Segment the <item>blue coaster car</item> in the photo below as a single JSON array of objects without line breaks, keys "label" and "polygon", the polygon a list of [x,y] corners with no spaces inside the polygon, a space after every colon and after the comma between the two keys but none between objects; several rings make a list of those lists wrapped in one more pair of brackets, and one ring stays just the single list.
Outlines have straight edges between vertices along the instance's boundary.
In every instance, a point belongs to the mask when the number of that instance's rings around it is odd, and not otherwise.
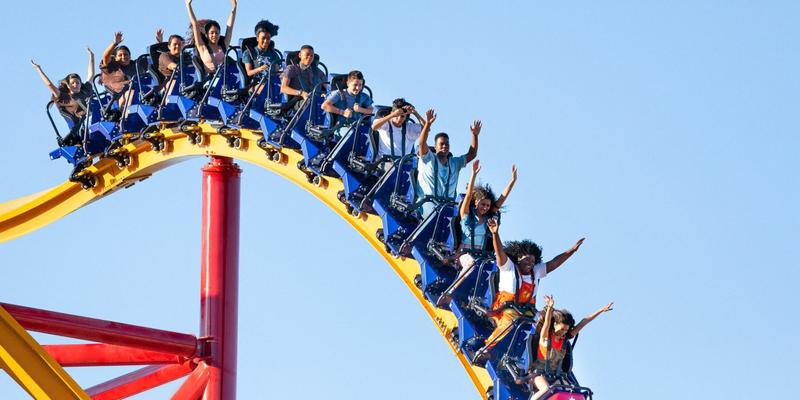
[{"label": "blue coaster car", "polygon": [[471,358],[477,350],[484,346],[485,339],[490,335],[494,328],[492,322],[487,318],[486,313],[491,304],[484,303],[485,292],[489,289],[489,277],[495,266],[493,260],[482,260],[476,262],[473,268],[466,272],[462,278],[465,282],[453,291],[450,302],[449,307],[458,319],[458,343],[464,354]]},{"label": "blue coaster car", "polygon": [[435,304],[444,291],[452,284],[456,276],[456,271],[450,259],[449,247],[446,243],[450,235],[450,221],[457,211],[455,203],[443,203],[410,234],[401,248],[401,254],[411,253],[421,266],[421,288],[426,297]]},{"label": "blue coaster car", "polygon": [[414,186],[411,180],[411,172],[416,166],[416,156],[408,155],[395,161],[366,197],[372,200],[372,207],[382,220],[383,228],[376,234],[393,254],[399,255],[401,246],[418,225],[419,221],[416,208],[413,201],[414,197]]},{"label": "blue coaster car", "polygon": [[197,118],[193,115],[198,113],[194,111],[200,103],[204,101],[204,96],[207,90],[206,84],[207,80],[202,64],[195,55],[193,46],[186,46],[182,52],[177,70],[174,74],[175,84],[175,89],[167,95],[167,99],[160,114],[160,119],[173,121],[190,119],[197,120]]},{"label": "blue coaster car", "polygon": [[[336,174],[343,180],[343,191],[338,194],[339,200],[347,206],[348,211],[356,215],[362,212],[376,214],[369,196],[371,191],[384,173],[384,166],[391,164],[391,159],[377,159],[377,139],[371,129],[351,129],[337,144],[326,160],[327,164],[324,169],[331,165]],[[369,118],[365,116],[361,118]]]},{"label": "blue coaster car", "polygon": [[280,75],[284,67],[283,55],[278,49],[271,49],[279,60],[270,64],[268,60],[263,60],[268,67],[266,71],[252,77],[247,75],[243,59],[244,54],[257,46],[256,37],[240,39],[237,51],[237,67],[240,72],[239,76],[247,90],[244,97],[234,113],[230,116],[228,111],[220,111],[224,124],[233,127],[257,130],[261,128],[261,121],[265,115],[275,117],[280,114],[282,103],[280,89],[281,80]]},{"label": "blue coaster car", "polygon": [[135,62],[136,70],[136,74],[132,81],[129,96],[131,97],[124,110],[120,128],[123,133],[137,133],[141,132],[148,126],[156,122],[158,117],[157,108],[158,101],[157,94],[161,86],[161,82],[152,72],[152,63],[148,54],[139,57]]}]

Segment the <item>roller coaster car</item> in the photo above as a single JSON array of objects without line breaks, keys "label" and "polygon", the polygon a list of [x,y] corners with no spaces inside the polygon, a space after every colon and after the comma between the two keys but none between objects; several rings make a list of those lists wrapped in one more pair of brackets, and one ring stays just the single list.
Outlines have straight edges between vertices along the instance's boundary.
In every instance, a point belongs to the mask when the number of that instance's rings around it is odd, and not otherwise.
[{"label": "roller coaster car", "polygon": [[470,360],[478,350],[484,346],[486,337],[487,339],[495,327],[485,314],[486,307],[482,304],[475,304],[482,297],[481,292],[486,291],[488,273],[494,266],[494,262],[476,262],[474,267],[465,276],[465,282],[454,292],[450,302],[449,307],[458,320],[458,328],[459,346]]},{"label": "roller coaster car", "polygon": [[[225,61],[220,67],[216,79],[212,84],[212,89],[208,98],[208,105],[215,108],[223,124],[232,125],[235,123],[235,116],[239,115],[247,102],[249,90],[247,74],[241,61],[237,46],[232,46],[227,49]],[[231,52],[234,52],[235,58],[229,56]]]},{"label": "roller coaster car", "polygon": [[153,65],[150,59],[150,54],[139,56],[135,62],[135,76],[131,79],[131,83],[128,95],[130,99],[126,104],[122,112],[123,118],[122,118],[120,130],[125,133],[133,132],[137,133],[141,132],[148,126],[156,122],[158,118],[157,106],[158,102],[158,96],[161,86],[157,75],[152,74]]},{"label": "roller coaster car", "polygon": [[240,39],[239,46],[240,53],[237,62],[240,71],[244,72],[242,76],[246,86],[251,92],[244,104],[233,118],[233,122],[225,122],[229,125],[252,129],[262,128],[260,122],[265,116],[276,117],[280,115],[282,105],[280,89],[280,74],[283,69],[283,55],[278,49],[272,49],[279,60],[273,64],[269,64],[268,72],[263,72],[253,77],[249,77],[246,72],[246,68],[242,60],[244,53],[256,47],[257,43],[255,36],[250,38]]},{"label": "roller coaster car", "polygon": [[448,247],[442,244],[449,236],[449,222],[457,211],[454,202],[441,204],[425,219],[416,227],[400,247],[400,254],[404,256],[412,254],[421,266],[421,288],[423,292],[430,301],[435,303],[446,289],[452,284],[456,276],[456,271],[450,262],[449,255],[442,258],[437,257],[441,249]]},{"label": "roller coaster car", "polygon": [[355,213],[376,213],[369,199],[370,192],[375,186],[384,172],[384,166],[390,163],[390,159],[376,159],[377,149],[377,138],[374,131],[366,127],[368,129],[352,129],[338,142],[336,147],[331,152],[325,162],[332,167],[335,172],[342,180],[344,188],[341,200]]},{"label": "roller coaster car", "polygon": [[413,201],[415,190],[411,180],[411,172],[416,166],[416,156],[408,155],[395,161],[379,180],[373,189],[368,194],[367,199],[371,199],[373,208],[383,221],[382,240],[395,256],[400,254],[400,248],[406,239],[414,230],[420,221]]},{"label": "roller coaster car", "polygon": [[210,79],[205,72],[203,65],[194,51],[194,46],[190,46],[185,47],[182,51],[178,67],[174,73],[176,90],[171,93],[167,96],[167,101],[160,115],[161,119],[166,120],[197,120],[200,112],[195,109],[201,108],[206,99],[205,95],[210,87]]}]

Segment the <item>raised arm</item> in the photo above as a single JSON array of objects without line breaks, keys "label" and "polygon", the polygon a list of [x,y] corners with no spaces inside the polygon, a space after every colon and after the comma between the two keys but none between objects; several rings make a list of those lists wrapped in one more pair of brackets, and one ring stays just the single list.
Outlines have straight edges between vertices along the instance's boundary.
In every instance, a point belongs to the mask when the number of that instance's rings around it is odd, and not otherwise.
[{"label": "raised arm", "polygon": [[123,41],[124,37],[122,32],[119,31],[115,33],[113,42],[105,49],[101,61],[101,66],[107,66],[111,61],[115,48]]},{"label": "raised arm", "polygon": [[191,25],[193,38],[193,42],[194,46],[198,49],[205,48],[205,44],[201,37],[201,35],[196,17],[193,11],[192,4],[192,0],[186,0],[186,5]]},{"label": "raised arm", "polygon": [[588,316],[584,318],[572,329],[570,333],[570,337],[575,337],[581,330],[598,316],[603,313],[613,310],[613,301]]},{"label": "raised arm", "polygon": [[230,45],[230,41],[231,42],[234,25],[236,15],[237,5],[237,0],[231,0],[232,9],[227,21],[226,27],[225,40],[225,46],[226,50]]},{"label": "raised arm", "polygon": [[545,305],[545,314],[541,332],[540,333],[539,341],[539,345],[543,346],[547,346],[548,344],[550,333],[550,328],[554,303],[553,297],[550,295],[544,295]]},{"label": "raised arm", "polygon": [[372,128],[373,130],[377,130],[381,128],[384,124],[388,123],[391,119],[400,115],[403,113],[403,109],[397,109],[383,117],[377,118],[373,121]]},{"label": "raised arm", "polygon": [[480,170],[480,164],[479,160],[475,160],[472,165],[472,173],[469,180],[466,191],[465,196],[460,206],[459,211],[460,216],[462,220],[466,218],[469,212],[470,206],[472,199],[472,194],[474,187],[475,180],[477,175]]},{"label": "raised arm", "polygon": [[479,120],[475,120],[470,127],[472,138],[470,147],[466,155],[466,162],[470,162],[472,160],[477,156],[478,146],[478,137],[481,131],[482,126],[482,122]]},{"label": "raised arm", "polygon": [[427,154],[429,150],[427,143],[428,136],[430,132],[430,129],[437,116],[433,109],[426,110],[426,118],[418,140],[418,155],[421,157]]},{"label": "raised arm", "polygon": [[505,188],[502,193],[493,206],[493,208],[495,211],[499,210],[507,199],[514,186],[517,179],[517,170],[516,165],[512,165],[512,177],[510,181]]},{"label": "raised arm", "polygon": [[30,60],[31,64],[36,70],[47,87],[55,97],[59,97],[59,90],[51,81],[43,71],[40,66],[33,61],[35,60]]},{"label": "raised arm", "polygon": [[490,232],[492,236],[493,246],[495,250],[497,267],[499,268],[500,266],[505,265],[508,259],[503,247],[502,242],[499,236],[499,223],[494,219],[488,219],[487,224]]},{"label": "raised arm", "polygon": [[91,82],[94,76],[94,68],[95,58],[94,54],[91,49],[87,45],[88,62],[87,73],[86,82]]},{"label": "raised arm", "polygon": [[550,273],[559,267],[575,253],[579,249],[583,242],[584,242],[585,238],[580,238],[573,247],[566,251],[560,254],[551,260],[546,263],[547,273]]}]

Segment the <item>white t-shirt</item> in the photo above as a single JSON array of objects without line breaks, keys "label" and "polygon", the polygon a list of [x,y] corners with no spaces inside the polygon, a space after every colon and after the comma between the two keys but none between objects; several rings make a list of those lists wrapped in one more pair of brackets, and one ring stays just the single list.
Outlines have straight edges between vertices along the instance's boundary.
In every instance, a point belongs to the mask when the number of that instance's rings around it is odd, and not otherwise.
[{"label": "white t-shirt", "polygon": [[[505,292],[515,294],[517,293],[517,289],[521,287],[521,283],[516,282],[516,275],[514,271],[517,267],[510,258],[507,258],[507,262],[503,265],[499,267],[499,280],[498,289]],[[525,275],[520,274],[522,281],[526,283],[533,283],[534,287],[532,298],[535,298],[538,288],[540,279],[547,276],[547,269],[545,263],[539,263],[534,265],[532,271],[534,273]]]},{"label": "white t-shirt", "polygon": [[[412,153],[415,144],[419,137],[421,130],[421,125],[409,121],[406,123],[405,146],[405,150],[402,146],[402,127],[396,127],[390,119],[377,130],[379,136],[378,151],[378,155],[392,155],[392,149],[394,149],[394,156],[398,157]],[[390,124],[391,126],[391,137],[390,134]],[[392,144],[392,136],[394,141]]]}]

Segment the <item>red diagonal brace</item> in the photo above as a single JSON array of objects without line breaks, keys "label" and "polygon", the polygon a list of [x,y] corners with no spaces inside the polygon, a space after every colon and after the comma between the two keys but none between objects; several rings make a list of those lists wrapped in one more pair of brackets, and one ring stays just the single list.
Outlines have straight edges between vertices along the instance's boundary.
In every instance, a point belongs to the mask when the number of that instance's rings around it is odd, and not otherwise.
[{"label": "red diagonal brace", "polygon": [[205,362],[200,362],[192,373],[184,382],[171,398],[171,400],[198,400],[207,386],[210,375],[210,370]]},{"label": "red diagonal brace", "polygon": [[194,365],[188,362],[183,364],[162,366],[152,366],[146,367],[87,389],[86,392],[94,400],[114,400],[123,399],[172,381],[187,375],[191,373]]},{"label": "red diagonal brace", "polygon": [[105,344],[67,344],[65,345],[44,345],[43,348],[60,364],[65,367],[109,366],[132,365],[173,364],[179,364],[187,359],[171,354]]},{"label": "red diagonal brace", "polygon": [[197,345],[197,340],[195,336],[191,335],[149,328],[116,322],[84,317],[4,303],[0,303],[23,327],[29,330],[56,335],[116,345],[138,348],[146,350],[173,354],[189,358],[195,356]]}]

